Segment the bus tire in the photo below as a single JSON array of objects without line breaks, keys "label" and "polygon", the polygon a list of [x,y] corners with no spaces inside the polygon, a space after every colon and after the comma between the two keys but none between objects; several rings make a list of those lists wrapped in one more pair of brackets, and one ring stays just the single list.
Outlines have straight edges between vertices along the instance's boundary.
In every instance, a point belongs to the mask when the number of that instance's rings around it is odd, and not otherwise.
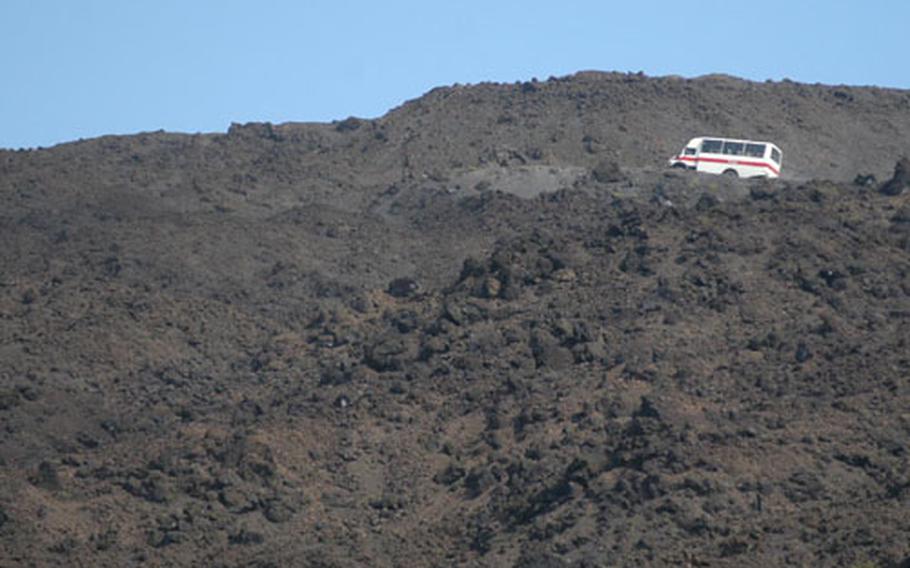
[{"label": "bus tire", "polygon": [[738,178],[739,176],[738,172],[734,169],[728,169],[723,172],[724,177],[725,176],[731,178]]},{"label": "bus tire", "polygon": [[676,162],[672,167],[676,169],[687,169],[689,168],[685,164],[681,162]]}]

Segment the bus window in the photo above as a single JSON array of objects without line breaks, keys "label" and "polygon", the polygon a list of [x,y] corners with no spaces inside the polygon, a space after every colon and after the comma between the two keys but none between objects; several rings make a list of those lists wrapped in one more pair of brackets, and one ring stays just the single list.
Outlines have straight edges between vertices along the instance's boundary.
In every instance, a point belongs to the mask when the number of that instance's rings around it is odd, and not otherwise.
[{"label": "bus window", "polygon": [[771,152],[771,156],[772,160],[779,164],[780,164],[781,156],[780,152],[776,149],[772,148]]},{"label": "bus window", "polygon": [[751,157],[755,157],[760,158],[764,157],[766,146],[762,144],[746,144],[745,149],[745,155]]},{"label": "bus window", "polygon": [[685,150],[685,155],[688,156],[692,156],[696,154],[697,149],[692,147],[687,147]]},{"label": "bus window", "polygon": [[723,147],[723,154],[730,155],[742,155],[743,153],[744,144],[737,142],[724,142]]},{"label": "bus window", "polygon": [[720,153],[723,144],[721,140],[705,140],[702,144],[701,149],[702,153]]}]

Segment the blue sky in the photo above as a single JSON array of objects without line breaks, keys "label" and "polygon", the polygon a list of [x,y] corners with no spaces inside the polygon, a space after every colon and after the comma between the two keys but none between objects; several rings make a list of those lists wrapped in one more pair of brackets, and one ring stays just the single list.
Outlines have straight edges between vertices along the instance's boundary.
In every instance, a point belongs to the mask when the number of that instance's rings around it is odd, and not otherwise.
[{"label": "blue sky", "polygon": [[0,0],[0,148],[47,146],[74,139],[161,129],[188,132],[224,132],[232,121],[328,121],[349,116],[374,117],[437,86],[491,81],[506,82],[565,75],[581,70],[643,71],[649,75],[726,73],[757,80],[790,78],[797,81],[910,88],[910,66],[906,24],[910,19],[910,2],[903,0],[608,1],[433,1],[257,0]]}]

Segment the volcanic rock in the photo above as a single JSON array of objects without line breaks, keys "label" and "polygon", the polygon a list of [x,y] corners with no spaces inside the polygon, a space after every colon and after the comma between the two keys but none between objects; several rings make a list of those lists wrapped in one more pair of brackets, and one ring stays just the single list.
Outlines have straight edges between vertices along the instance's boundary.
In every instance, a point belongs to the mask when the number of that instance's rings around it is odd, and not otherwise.
[{"label": "volcanic rock", "polygon": [[896,163],[893,176],[881,186],[880,191],[883,195],[894,196],[900,195],[910,187],[910,159],[904,157]]}]

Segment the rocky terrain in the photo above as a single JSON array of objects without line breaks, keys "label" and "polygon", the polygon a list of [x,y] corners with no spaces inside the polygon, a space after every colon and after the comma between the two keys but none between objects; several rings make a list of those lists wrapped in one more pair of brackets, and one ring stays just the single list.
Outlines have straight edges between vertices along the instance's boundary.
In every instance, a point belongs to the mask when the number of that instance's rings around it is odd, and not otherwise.
[{"label": "rocky terrain", "polygon": [[[551,80],[439,88],[374,120],[351,118],[330,124],[234,124],[226,134],[112,136],[26,151],[0,151],[0,535],[0,566],[786,566],[908,567],[910,556],[910,163],[910,91],[747,81],[721,76],[689,79],[589,72]],[[704,133],[772,140],[785,151],[780,180],[737,180],[665,169],[666,159],[693,137]]]}]

